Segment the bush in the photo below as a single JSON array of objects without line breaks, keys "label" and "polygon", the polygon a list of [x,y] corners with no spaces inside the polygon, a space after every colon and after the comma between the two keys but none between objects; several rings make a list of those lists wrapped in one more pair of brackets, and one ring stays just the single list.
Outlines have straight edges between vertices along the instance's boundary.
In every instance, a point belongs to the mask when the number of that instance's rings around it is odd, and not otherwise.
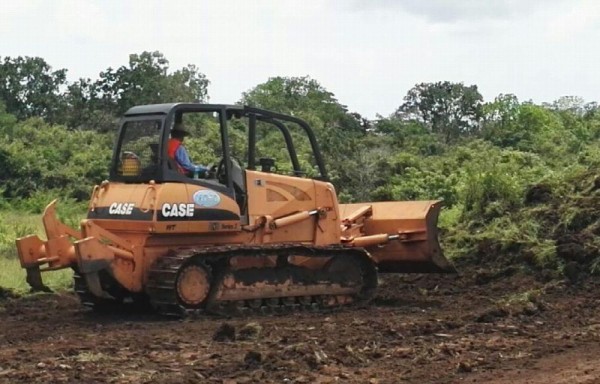
[{"label": "bush", "polygon": [[[100,134],[89,131],[70,131],[61,126],[51,126],[38,119],[30,119],[11,127],[0,125],[0,137],[4,136],[4,140],[0,143],[0,156],[4,161],[5,166],[0,169],[0,182],[2,186],[2,196],[6,199],[32,199],[32,211],[40,211],[37,201],[42,193],[57,192],[55,196],[66,196],[79,200],[87,200],[93,186],[107,177],[112,149],[113,135]],[[52,199],[47,199],[42,205],[46,204]]]}]

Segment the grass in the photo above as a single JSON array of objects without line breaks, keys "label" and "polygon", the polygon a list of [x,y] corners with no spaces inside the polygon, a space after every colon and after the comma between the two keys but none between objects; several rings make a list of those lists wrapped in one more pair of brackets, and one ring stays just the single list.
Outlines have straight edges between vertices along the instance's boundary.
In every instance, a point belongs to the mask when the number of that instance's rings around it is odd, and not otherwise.
[{"label": "grass", "polygon": [[[25,270],[21,268],[18,259],[12,258],[0,257],[0,288],[8,289],[19,294],[24,294],[30,291],[30,288],[26,281],[26,275]],[[55,291],[66,290],[72,288],[73,274],[71,269],[65,269],[56,271],[46,272],[42,274],[42,278],[45,285]]]},{"label": "grass", "polygon": [[[44,232],[40,214],[33,214],[14,211],[2,211],[0,214],[0,288],[8,289],[20,294],[28,293],[30,289],[26,281],[26,275],[25,270],[21,268],[18,258],[15,243],[16,238],[32,234],[36,234],[44,239]],[[45,284],[50,288],[54,290],[59,290],[70,289],[72,285],[72,271],[68,269],[43,273],[42,278]]]},{"label": "grass", "polygon": [[14,211],[2,211],[0,214],[0,257],[11,258],[17,258],[17,253],[15,245],[15,239],[24,236],[31,234],[37,234],[38,236],[42,236],[44,232],[41,219],[41,215],[27,214]]},{"label": "grass", "polygon": [[527,291],[511,293],[503,298],[504,299],[499,300],[498,304],[510,306],[511,305],[520,305],[532,302],[534,303],[540,300],[540,298],[544,293],[544,289],[532,289]]}]

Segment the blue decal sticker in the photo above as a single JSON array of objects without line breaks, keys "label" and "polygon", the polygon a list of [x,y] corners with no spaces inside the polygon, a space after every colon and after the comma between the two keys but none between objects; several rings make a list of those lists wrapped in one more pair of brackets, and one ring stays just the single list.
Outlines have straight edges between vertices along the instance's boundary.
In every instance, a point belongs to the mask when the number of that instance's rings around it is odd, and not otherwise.
[{"label": "blue decal sticker", "polygon": [[200,190],[195,192],[193,196],[193,200],[196,205],[202,207],[213,207],[218,205],[221,201],[220,195],[218,193],[211,190]]}]

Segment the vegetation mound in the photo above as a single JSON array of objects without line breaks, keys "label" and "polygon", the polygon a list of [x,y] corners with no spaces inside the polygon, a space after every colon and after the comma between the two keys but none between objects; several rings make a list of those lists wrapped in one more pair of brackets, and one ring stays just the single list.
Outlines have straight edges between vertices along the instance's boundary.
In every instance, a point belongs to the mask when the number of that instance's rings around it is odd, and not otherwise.
[{"label": "vegetation mound", "polygon": [[599,168],[593,167],[551,183],[545,181],[530,186],[524,192],[524,199],[521,207],[504,213],[500,216],[488,218],[484,215],[461,223],[455,228],[448,231],[448,240],[452,249],[460,244],[461,249],[455,251],[461,254],[462,263],[489,264],[495,266],[517,265],[530,267],[551,277],[561,273],[573,281],[584,275],[600,273],[600,187]]}]

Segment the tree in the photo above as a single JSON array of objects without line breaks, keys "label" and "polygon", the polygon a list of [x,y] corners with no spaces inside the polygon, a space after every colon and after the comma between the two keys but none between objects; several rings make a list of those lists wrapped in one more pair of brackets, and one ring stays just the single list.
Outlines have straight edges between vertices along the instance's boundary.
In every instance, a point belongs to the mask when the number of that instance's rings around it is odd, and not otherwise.
[{"label": "tree", "polygon": [[584,99],[578,96],[563,96],[549,104],[544,102],[543,106],[549,109],[557,111],[566,111],[576,115],[581,116],[585,114],[586,110],[586,104]]},{"label": "tree", "polygon": [[12,130],[17,121],[16,117],[8,113],[7,112],[6,107],[2,101],[0,101],[0,129],[10,137],[12,137]]},{"label": "tree", "polygon": [[101,96],[105,108],[111,106],[114,113],[119,116],[134,105],[181,101],[207,101],[207,87],[209,83],[204,74],[200,73],[197,67],[193,65],[189,65],[170,74],[168,73],[169,63],[161,52],[145,52],[138,54],[132,54],[129,58],[129,66],[122,66],[116,70],[109,67],[106,71],[100,73],[100,78],[96,84],[97,89]]},{"label": "tree", "polygon": [[482,107],[483,115],[483,137],[497,145],[504,146],[514,146],[522,137],[522,133],[516,132],[521,105],[517,97],[512,94],[500,94],[495,98],[493,102],[487,103]]},{"label": "tree", "polygon": [[64,95],[64,101],[68,108],[68,112],[62,121],[72,128],[87,128],[104,132],[113,128],[116,120],[132,106],[146,104],[174,102],[202,102],[208,99],[207,89],[209,82],[195,65],[190,65],[170,73],[168,61],[161,52],[143,52],[130,55],[128,66],[122,66],[117,69],[109,68],[100,73],[100,78],[95,81],[88,79],[80,79],[76,82],[69,85],[67,91]]},{"label": "tree", "polygon": [[64,112],[64,108],[60,88],[66,84],[66,69],[52,70],[51,66],[39,57],[20,57],[15,58],[5,57],[0,65],[0,99],[5,104],[7,112],[11,113],[21,120],[31,117],[41,117],[50,122],[56,122]]},{"label": "tree", "polygon": [[476,85],[466,87],[461,83],[453,83],[447,81],[443,82],[418,84],[407,92],[403,103],[396,112],[396,116],[405,120],[417,120],[426,125],[432,132],[442,134],[447,142],[462,136],[476,134],[479,130],[482,113],[482,96],[478,91]]},{"label": "tree", "polygon": [[347,107],[338,102],[334,94],[328,91],[317,81],[307,76],[302,77],[272,77],[267,81],[242,94],[241,104],[267,109],[286,114],[299,115],[310,122],[318,130],[336,127],[346,131],[353,131],[357,132],[369,128],[360,115],[348,113]]},{"label": "tree", "polygon": [[106,132],[112,130],[118,117],[114,115],[115,107],[112,100],[103,98],[100,88],[97,82],[87,79],[80,78],[79,80],[69,85],[64,95],[64,101],[67,107],[65,115],[61,121],[70,128],[81,129],[89,129],[101,132]]}]

